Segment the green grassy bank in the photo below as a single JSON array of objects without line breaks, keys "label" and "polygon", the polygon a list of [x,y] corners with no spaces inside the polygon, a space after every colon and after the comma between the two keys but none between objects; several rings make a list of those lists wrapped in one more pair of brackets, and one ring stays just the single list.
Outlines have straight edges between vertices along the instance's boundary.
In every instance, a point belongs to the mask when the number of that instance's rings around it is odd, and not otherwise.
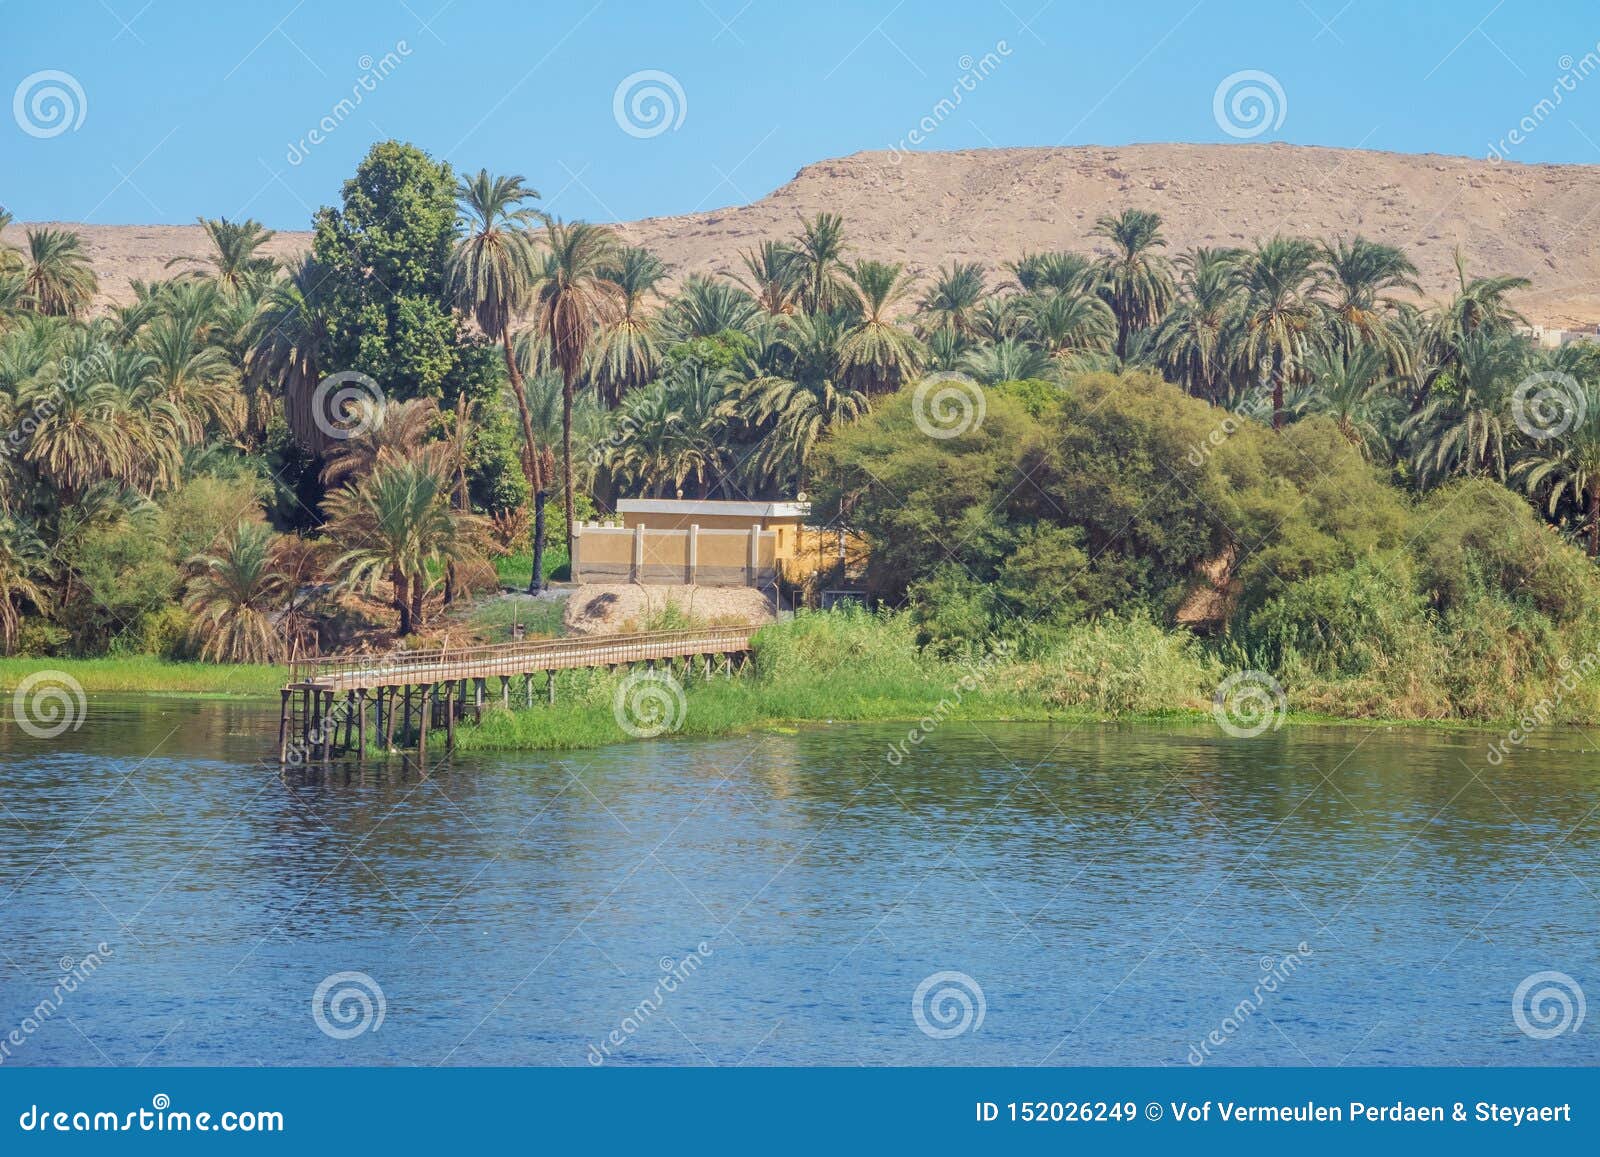
[{"label": "green grassy bank", "polygon": [[[803,615],[757,634],[753,669],[733,679],[678,676],[677,687],[624,682],[626,676],[576,670],[558,676],[556,706],[487,710],[482,725],[457,732],[461,750],[560,750],[599,746],[631,738],[629,727],[690,737],[710,737],[804,722],[905,722],[911,735],[944,721],[1214,720],[1214,697],[1238,669],[1184,632],[1167,632],[1145,620],[1105,620],[1068,631],[1038,650],[1026,653],[1003,643],[962,659],[938,658],[919,648],[908,616],[835,612]],[[1374,680],[1350,681],[1342,700],[1337,686],[1327,681],[1288,688],[1265,674],[1253,673],[1224,695],[1223,708],[1230,721],[1246,732],[1265,716],[1284,722],[1380,722],[1413,726],[1456,727],[1513,722],[1544,698],[1540,724],[1590,720],[1600,715],[1600,680],[1593,677],[1569,690],[1523,686],[1504,697],[1504,712],[1411,711],[1416,692],[1409,677],[1386,694]]]},{"label": "green grassy bank", "polygon": [[133,656],[84,659],[62,658],[0,658],[0,688],[12,688],[29,675],[43,671],[62,672],[78,683],[85,692],[184,693],[197,696],[212,695],[222,697],[261,696],[277,693],[285,681],[285,668],[277,665],[225,665],[197,662],[174,662],[148,656]]}]

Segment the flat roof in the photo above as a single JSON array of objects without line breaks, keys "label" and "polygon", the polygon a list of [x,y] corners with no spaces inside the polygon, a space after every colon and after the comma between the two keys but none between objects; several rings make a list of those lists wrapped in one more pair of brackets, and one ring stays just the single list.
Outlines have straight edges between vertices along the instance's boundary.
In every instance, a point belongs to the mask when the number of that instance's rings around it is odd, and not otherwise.
[{"label": "flat roof", "polygon": [[656,513],[682,515],[713,515],[761,518],[806,518],[810,512],[810,503],[802,502],[727,501],[659,499],[622,499],[617,502],[617,514],[640,513]]}]

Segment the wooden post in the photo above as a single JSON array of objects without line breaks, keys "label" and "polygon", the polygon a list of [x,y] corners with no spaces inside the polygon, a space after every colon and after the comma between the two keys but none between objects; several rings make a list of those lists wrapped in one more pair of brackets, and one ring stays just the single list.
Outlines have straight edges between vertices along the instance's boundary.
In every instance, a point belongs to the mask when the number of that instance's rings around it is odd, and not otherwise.
[{"label": "wooden post", "polygon": [[353,690],[347,692],[346,701],[346,716],[344,722],[345,730],[343,750],[346,754],[352,749],[353,733],[355,724],[356,694]]},{"label": "wooden post", "polygon": [[420,701],[418,743],[418,752],[419,762],[426,759],[427,740],[432,703],[432,685],[423,685],[420,691]]},{"label": "wooden post", "polygon": [[511,676],[501,675],[502,689],[502,704],[505,709],[509,710],[509,689]]},{"label": "wooden post", "polygon": [[318,723],[318,733],[322,761],[326,763],[331,760],[337,737],[337,720],[333,717],[334,703],[334,692],[330,690],[319,694]]},{"label": "wooden post", "polygon": [[280,720],[278,734],[279,759],[281,764],[287,760],[288,731],[292,691],[286,687],[281,692]]},{"label": "wooden post", "polygon": [[403,713],[401,742],[403,746],[410,741],[412,729],[412,708],[413,690],[412,685],[406,683],[404,687],[403,702]]},{"label": "wooden post", "polygon": [[394,746],[395,717],[396,717],[395,688],[389,686],[386,690],[385,698],[384,721],[385,726],[383,736],[386,750],[392,751]]},{"label": "wooden post", "polygon": [[556,674],[554,670],[547,671],[547,704],[554,705],[556,700],[555,685]]},{"label": "wooden post", "polygon": [[526,707],[531,709],[533,702],[532,679],[532,672],[528,672],[524,674],[525,684],[525,693]]},{"label": "wooden post", "polygon": [[308,687],[301,690],[301,737],[302,744],[309,744],[311,732],[311,692]]},{"label": "wooden post", "polygon": [[367,691],[363,687],[355,693],[357,698],[356,711],[357,738],[356,739],[358,760],[364,759],[366,751],[366,725]]},{"label": "wooden post", "polygon": [[484,701],[486,696],[486,678],[474,678],[474,700],[475,722],[481,724],[482,718]]},{"label": "wooden post", "polygon": [[455,680],[445,684],[445,715],[446,737],[446,752],[453,752],[455,745],[456,713],[454,707],[455,692],[457,685]]}]

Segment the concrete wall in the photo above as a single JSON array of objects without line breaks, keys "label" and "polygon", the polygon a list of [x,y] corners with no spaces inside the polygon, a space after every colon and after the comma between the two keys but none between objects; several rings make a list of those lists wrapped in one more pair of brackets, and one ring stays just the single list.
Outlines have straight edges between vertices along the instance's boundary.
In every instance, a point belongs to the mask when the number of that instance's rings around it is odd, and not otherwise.
[{"label": "concrete wall", "polygon": [[694,526],[679,530],[650,529],[643,526],[621,527],[579,523],[575,528],[572,576],[575,582],[592,583],[694,584],[712,586],[770,586],[777,580],[776,533],[755,529],[719,529]]}]

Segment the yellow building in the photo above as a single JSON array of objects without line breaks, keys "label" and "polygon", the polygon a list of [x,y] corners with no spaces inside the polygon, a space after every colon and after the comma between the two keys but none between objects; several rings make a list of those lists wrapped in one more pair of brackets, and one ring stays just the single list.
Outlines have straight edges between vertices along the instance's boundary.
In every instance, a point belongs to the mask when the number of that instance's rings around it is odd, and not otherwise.
[{"label": "yellow building", "polygon": [[802,586],[818,572],[845,558],[858,563],[865,556],[851,535],[805,526],[811,507],[803,500],[786,502],[655,499],[623,499],[617,503],[617,515],[610,522],[581,524],[575,527],[572,575],[575,582],[772,586],[780,576],[787,582]]}]

